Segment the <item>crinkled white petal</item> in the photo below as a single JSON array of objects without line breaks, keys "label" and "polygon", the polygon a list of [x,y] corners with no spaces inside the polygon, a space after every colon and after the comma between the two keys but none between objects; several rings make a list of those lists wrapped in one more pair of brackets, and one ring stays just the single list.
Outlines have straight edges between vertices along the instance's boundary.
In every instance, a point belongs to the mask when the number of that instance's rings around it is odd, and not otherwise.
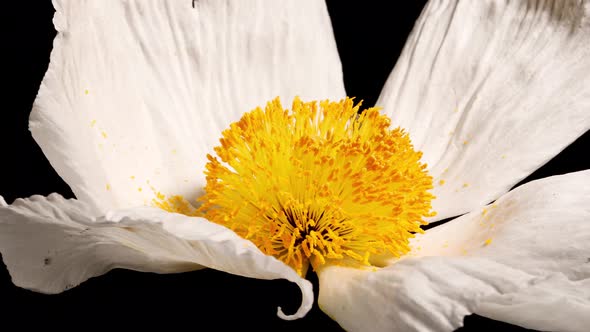
[{"label": "crinkled white petal", "polygon": [[41,85],[30,119],[30,128],[35,139],[57,172],[70,186],[77,197],[104,211],[150,203],[156,190],[165,194],[183,195],[190,200],[198,195],[205,181],[204,170],[206,156],[219,141],[221,132],[244,113],[280,95],[287,107],[296,94],[306,99],[342,98],[344,94],[341,67],[326,6],[322,1],[304,0],[275,1],[252,0],[241,1],[209,0],[192,1],[122,1],[54,0],[56,37],[49,67]]},{"label": "crinkled white petal", "polygon": [[476,313],[494,319],[538,330],[584,332],[590,324],[590,225],[590,170],[535,181],[524,185],[503,196],[494,204],[432,229],[414,239],[412,255],[375,271],[364,271],[340,267],[328,267],[319,272],[320,286],[319,303],[321,308],[348,330],[395,331],[451,331],[461,326],[465,315]]},{"label": "crinkled white petal", "polygon": [[424,152],[423,158],[435,180],[433,209],[438,213],[434,221],[468,212],[495,199],[549,160],[590,128],[590,0],[472,1],[438,0],[429,2],[415,26],[400,57],[377,102],[392,119],[392,125],[407,129],[416,148]]},{"label": "crinkled white petal", "polygon": [[123,268],[146,272],[169,273],[188,271],[208,267],[238,275],[261,279],[286,279],[297,284],[302,292],[302,304],[296,313],[287,316],[279,309],[279,316],[288,319],[301,318],[309,311],[313,303],[312,284],[298,276],[294,270],[273,257],[265,255],[250,242],[241,238],[228,229],[210,222],[205,219],[170,213],[158,209],[146,207],[112,212],[102,217],[89,205],[77,200],[67,200],[55,193],[47,197],[35,196],[28,199],[18,199],[12,205],[0,207],[0,251],[14,283],[18,286],[44,293],[58,293],[75,286],[89,278],[103,274],[114,268]]}]

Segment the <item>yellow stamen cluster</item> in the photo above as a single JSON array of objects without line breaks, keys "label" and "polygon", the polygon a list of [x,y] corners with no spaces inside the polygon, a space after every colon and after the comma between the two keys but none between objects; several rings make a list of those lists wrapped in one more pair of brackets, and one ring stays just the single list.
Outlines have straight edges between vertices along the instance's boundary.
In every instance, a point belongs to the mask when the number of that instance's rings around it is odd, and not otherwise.
[{"label": "yellow stamen cluster", "polygon": [[175,195],[170,197],[166,197],[165,195],[160,192],[155,192],[156,198],[152,202],[153,205],[162,209],[166,211],[176,213],[183,214],[189,216],[199,216],[201,215],[195,207],[181,195]]},{"label": "yellow stamen cluster", "polygon": [[291,111],[283,109],[278,98],[267,104],[265,109],[258,108],[246,114],[222,133],[221,146],[214,148],[218,158],[208,154],[206,194],[199,199],[203,203],[198,210],[209,220],[224,225],[255,244],[265,253],[276,257],[304,276],[309,263],[316,269],[327,262],[352,266],[370,265],[370,255],[391,254],[398,257],[409,251],[408,239],[426,223],[422,218],[433,215],[430,202],[434,197],[428,192],[432,187],[432,179],[427,173],[425,164],[420,163],[421,153],[414,151],[408,136],[401,128],[390,130],[390,120],[373,107],[359,114],[359,105],[348,98],[338,102],[303,102],[298,98],[294,99]]}]

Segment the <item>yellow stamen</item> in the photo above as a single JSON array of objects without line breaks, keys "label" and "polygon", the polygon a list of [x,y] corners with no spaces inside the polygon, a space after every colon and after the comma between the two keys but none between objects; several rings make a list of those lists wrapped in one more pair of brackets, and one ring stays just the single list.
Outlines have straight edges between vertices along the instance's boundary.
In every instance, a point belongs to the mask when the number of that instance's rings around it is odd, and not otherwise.
[{"label": "yellow stamen", "polygon": [[[208,155],[206,194],[198,200],[202,203],[198,212],[211,221],[224,225],[255,244],[265,253],[277,257],[303,275],[309,263],[315,269],[327,263],[358,267],[369,264],[371,255],[390,254],[398,257],[409,252],[409,239],[416,232],[423,232],[420,226],[427,224],[422,218],[435,215],[431,212],[432,180],[420,160],[422,153],[414,150],[407,134],[400,128],[390,130],[390,120],[373,107],[358,114],[360,104],[355,105],[350,97],[338,102],[303,102],[298,98],[294,99],[291,111],[284,109],[277,97],[263,109],[258,108],[248,113],[222,133],[221,145],[215,148],[216,156]],[[182,213],[186,210],[182,203],[174,204],[164,197],[158,197],[155,204],[169,211]],[[186,202],[180,196],[176,202]]]},{"label": "yellow stamen", "polygon": [[178,213],[190,216],[198,216],[199,214],[197,211],[183,196],[179,195],[172,196],[167,198],[165,195],[160,192],[155,192],[156,198],[152,202],[153,205],[169,212]]}]

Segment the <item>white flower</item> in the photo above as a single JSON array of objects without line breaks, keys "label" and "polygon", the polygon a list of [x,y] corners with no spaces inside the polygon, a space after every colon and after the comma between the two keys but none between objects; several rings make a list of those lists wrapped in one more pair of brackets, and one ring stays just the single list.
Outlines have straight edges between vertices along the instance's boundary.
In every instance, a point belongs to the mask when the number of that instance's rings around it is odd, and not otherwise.
[{"label": "white flower", "polygon": [[[58,31],[48,70],[31,114],[30,131],[55,169],[70,186],[78,199],[68,201],[57,195],[18,200],[9,206],[0,198],[0,251],[16,285],[44,293],[57,293],[116,267],[165,273],[186,271],[207,267],[258,279],[284,278],[298,284],[304,297],[297,313],[279,316],[291,319],[303,317],[313,303],[312,285],[279,260],[261,253],[254,245],[225,228],[204,219],[169,213],[149,206],[156,190],[193,199],[203,193],[205,156],[216,143],[222,130],[251,108],[278,96],[287,101],[299,94],[303,99],[339,99],[345,96],[339,59],[325,5],[318,1],[199,1],[193,10],[190,1],[90,1],[56,0],[55,26]],[[320,307],[346,329],[444,331],[460,327],[464,316],[471,312],[535,329],[582,331],[590,324],[590,217],[590,170],[534,181],[506,194],[508,189],[554,156],[590,128],[590,3],[584,0],[522,1],[439,1],[428,3],[378,101],[394,125],[407,129],[435,181],[434,221],[469,212],[412,240],[412,253],[400,260],[382,260],[383,268],[371,271],[333,266],[320,269]]]}]

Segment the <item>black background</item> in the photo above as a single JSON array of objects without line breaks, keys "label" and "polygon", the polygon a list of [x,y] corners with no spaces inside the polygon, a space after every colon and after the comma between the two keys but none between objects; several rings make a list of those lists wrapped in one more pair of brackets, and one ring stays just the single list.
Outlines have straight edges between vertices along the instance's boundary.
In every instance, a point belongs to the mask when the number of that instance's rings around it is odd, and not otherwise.
[{"label": "black background", "polygon": [[[98,278],[94,278],[73,289],[58,295],[43,295],[14,287],[4,265],[0,263],[0,320],[5,327],[17,323],[22,329],[37,327],[71,329],[132,327],[138,329],[162,327],[192,330],[223,330],[232,328],[236,325],[245,330],[309,330],[340,331],[339,326],[319,310],[316,305],[305,318],[290,322],[276,318],[276,308],[280,305],[289,314],[299,306],[300,296],[298,288],[286,281],[266,281],[243,278],[212,270],[205,270],[182,274],[160,275],[118,269]],[[71,191],[50,166],[28,131],[27,126],[30,109],[47,66],[55,32],[52,23],[53,9],[49,0],[41,1],[20,1],[4,11],[10,26],[6,33],[2,79],[5,92],[0,131],[2,152],[1,156],[0,193],[10,204],[15,198],[57,192],[67,197],[73,197]],[[403,46],[406,38],[424,5],[424,1],[389,2],[352,2],[331,0],[328,5],[342,62],[347,93],[365,101],[366,106],[373,105]],[[542,177],[590,168],[590,163],[582,157],[588,153],[590,145],[588,132],[550,162],[521,183]],[[504,331],[523,331],[518,327],[473,315],[466,318],[463,331],[495,330]],[[317,277],[313,274],[307,277],[313,282],[317,294]]]}]

